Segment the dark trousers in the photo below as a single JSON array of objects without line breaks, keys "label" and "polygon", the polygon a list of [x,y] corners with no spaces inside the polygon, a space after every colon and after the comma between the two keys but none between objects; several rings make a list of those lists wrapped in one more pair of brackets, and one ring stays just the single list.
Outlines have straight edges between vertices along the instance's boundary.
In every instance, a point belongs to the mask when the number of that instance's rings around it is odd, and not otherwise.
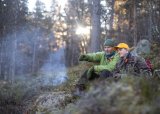
[{"label": "dark trousers", "polygon": [[91,77],[89,79],[87,78],[87,74],[88,70],[86,70],[82,75],[79,80],[77,84],[79,85],[80,84],[85,84],[89,81],[93,80],[100,77],[99,76],[99,75],[93,72],[92,73]]},{"label": "dark trousers", "polygon": [[104,71],[101,71],[99,75],[100,75],[100,78],[104,78],[113,77],[113,73],[107,70],[102,70]]},{"label": "dark trousers", "polygon": [[90,78],[88,80],[87,75],[88,70],[86,70],[82,75],[79,80],[77,84],[79,85],[84,84],[84,86],[87,82],[88,84],[88,81],[91,81],[98,78],[105,78],[112,77],[113,76],[112,72],[108,71],[109,70],[104,70],[102,71],[98,74],[97,74],[94,72],[92,72],[92,74]]},{"label": "dark trousers", "polygon": [[97,74],[94,72],[92,72],[92,74],[90,78],[88,80],[87,75],[88,70],[86,70],[82,75],[78,81],[78,83],[76,85],[76,91],[82,91],[86,90],[86,84],[90,81],[91,81],[95,79],[101,78],[102,79],[110,77],[114,76],[113,75],[110,71],[106,70],[101,71],[99,74]]}]

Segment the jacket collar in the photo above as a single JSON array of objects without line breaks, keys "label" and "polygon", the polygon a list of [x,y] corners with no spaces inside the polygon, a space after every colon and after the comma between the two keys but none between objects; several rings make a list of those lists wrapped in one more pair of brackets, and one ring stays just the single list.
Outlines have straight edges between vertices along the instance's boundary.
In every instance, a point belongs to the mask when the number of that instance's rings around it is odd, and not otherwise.
[{"label": "jacket collar", "polygon": [[116,52],[114,51],[110,53],[105,53],[105,57],[108,59],[114,56]]}]

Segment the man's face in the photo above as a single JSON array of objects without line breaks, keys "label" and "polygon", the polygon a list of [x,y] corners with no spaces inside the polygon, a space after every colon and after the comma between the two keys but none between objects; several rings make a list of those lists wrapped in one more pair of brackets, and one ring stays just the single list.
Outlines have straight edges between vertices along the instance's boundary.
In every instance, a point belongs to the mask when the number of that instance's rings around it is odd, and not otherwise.
[{"label": "man's face", "polygon": [[104,49],[105,53],[111,53],[113,51],[113,47],[108,46],[104,46]]},{"label": "man's face", "polygon": [[119,53],[120,57],[124,57],[128,52],[128,50],[123,48],[119,48],[118,51],[118,55]]}]

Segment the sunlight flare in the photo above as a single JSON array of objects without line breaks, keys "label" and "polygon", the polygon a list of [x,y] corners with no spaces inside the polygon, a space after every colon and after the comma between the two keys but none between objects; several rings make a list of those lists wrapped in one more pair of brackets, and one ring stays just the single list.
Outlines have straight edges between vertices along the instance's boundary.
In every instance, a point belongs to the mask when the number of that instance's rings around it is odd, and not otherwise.
[{"label": "sunlight flare", "polygon": [[76,30],[76,34],[79,35],[89,35],[90,33],[90,27],[86,27],[78,26]]}]

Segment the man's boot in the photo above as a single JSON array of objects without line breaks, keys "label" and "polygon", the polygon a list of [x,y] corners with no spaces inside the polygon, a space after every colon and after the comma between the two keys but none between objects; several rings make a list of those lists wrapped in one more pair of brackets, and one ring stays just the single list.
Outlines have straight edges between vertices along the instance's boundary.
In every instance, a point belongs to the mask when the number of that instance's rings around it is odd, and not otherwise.
[{"label": "man's boot", "polygon": [[88,81],[87,76],[87,74],[88,70],[86,70],[82,75],[75,86],[75,89],[73,93],[73,96],[79,96],[79,97],[84,95],[84,91],[86,90],[86,85]]},{"label": "man's boot", "polygon": [[86,89],[85,84],[77,84],[75,87],[75,91],[73,92],[73,96],[78,96],[79,97],[84,96],[84,92]]}]

